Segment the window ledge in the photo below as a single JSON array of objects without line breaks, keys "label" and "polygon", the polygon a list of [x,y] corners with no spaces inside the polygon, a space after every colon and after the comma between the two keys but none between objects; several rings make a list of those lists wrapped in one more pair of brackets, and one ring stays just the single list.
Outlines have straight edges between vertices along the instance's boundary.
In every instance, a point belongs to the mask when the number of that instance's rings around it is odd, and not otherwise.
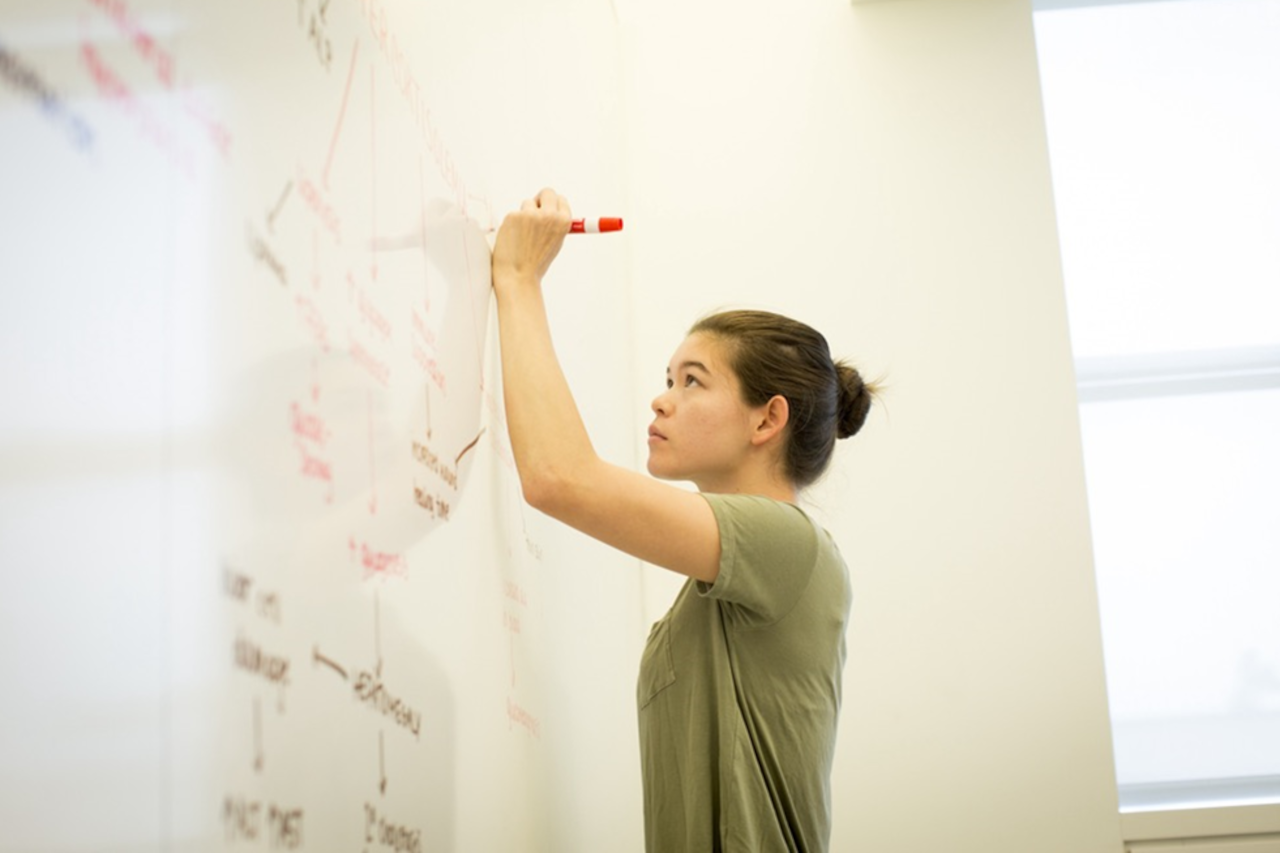
[{"label": "window ledge", "polygon": [[1122,835],[1126,842],[1205,838],[1220,838],[1234,836],[1280,834],[1280,802],[1265,804],[1194,808],[1172,808],[1126,812],[1121,814]]},{"label": "window ledge", "polygon": [[1270,346],[1204,351],[1193,351],[1076,359],[1078,397],[1081,403],[1209,393],[1260,390],[1280,387],[1280,347]]}]

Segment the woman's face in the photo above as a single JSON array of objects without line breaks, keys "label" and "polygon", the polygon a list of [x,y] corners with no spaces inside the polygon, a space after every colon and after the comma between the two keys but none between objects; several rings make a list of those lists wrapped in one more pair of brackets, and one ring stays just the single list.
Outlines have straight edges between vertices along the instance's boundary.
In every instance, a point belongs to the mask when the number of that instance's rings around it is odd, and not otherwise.
[{"label": "woman's face", "polygon": [[667,369],[666,390],[651,403],[655,417],[650,428],[648,470],[653,476],[663,479],[694,481],[703,491],[730,491],[748,451],[759,411],[743,403],[737,378],[729,366],[722,343],[713,337],[695,333],[686,338],[674,354]]}]

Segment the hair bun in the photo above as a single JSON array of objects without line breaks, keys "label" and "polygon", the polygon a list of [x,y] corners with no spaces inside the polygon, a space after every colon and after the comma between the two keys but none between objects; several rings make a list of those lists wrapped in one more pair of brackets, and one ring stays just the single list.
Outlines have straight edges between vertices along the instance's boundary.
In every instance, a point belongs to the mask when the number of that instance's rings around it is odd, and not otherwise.
[{"label": "hair bun", "polygon": [[857,370],[842,361],[835,364],[839,388],[837,438],[842,439],[848,438],[856,434],[864,424],[870,409],[875,390],[867,385]]}]

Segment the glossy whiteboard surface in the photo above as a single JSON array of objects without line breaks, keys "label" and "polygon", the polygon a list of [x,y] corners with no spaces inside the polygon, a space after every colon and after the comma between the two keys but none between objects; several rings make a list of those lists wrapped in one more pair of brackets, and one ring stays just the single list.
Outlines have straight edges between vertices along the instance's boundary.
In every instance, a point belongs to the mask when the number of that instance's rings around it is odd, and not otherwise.
[{"label": "glossy whiteboard surface", "polygon": [[[614,21],[608,8],[338,0],[205,3],[132,0],[5,2],[0,23],[0,559],[7,589],[1,600],[0,850],[566,850],[640,847],[631,683],[641,635],[636,566],[548,522],[522,504],[502,418],[489,278],[489,230],[551,176],[586,204],[619,205],[619,119],[612,109]],[[565,369],[600,388],[582,407],[603,449],[630,449],[638,416],[607,379],[627,371],[621,244],[594,239],[556,272]],[[582,66],[598,69],[567,98],[563,81]]]}]

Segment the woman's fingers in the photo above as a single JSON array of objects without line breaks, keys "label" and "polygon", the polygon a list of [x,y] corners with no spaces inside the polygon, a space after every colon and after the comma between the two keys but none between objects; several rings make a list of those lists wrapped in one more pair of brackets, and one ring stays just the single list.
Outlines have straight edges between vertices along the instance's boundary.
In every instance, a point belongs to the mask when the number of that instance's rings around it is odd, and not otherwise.
[{"label": "woman's fingers", "polygon": [[551,188],[544,188],[537,195],[534,201],[538,208],[547,210],[567,217],[571,217],[571,208],[567,199]]},{"label": "woman's fingers", "polygon": [[542,190],[533,198],[522,202],[519,212],[508,214],[499,230],[492,253],[492,268],[496,286],[509,275],[519,277],[530,274],[540,280],[558,254],[562,244],[571,227],[569,202],[553,190],[547,188]]}]

